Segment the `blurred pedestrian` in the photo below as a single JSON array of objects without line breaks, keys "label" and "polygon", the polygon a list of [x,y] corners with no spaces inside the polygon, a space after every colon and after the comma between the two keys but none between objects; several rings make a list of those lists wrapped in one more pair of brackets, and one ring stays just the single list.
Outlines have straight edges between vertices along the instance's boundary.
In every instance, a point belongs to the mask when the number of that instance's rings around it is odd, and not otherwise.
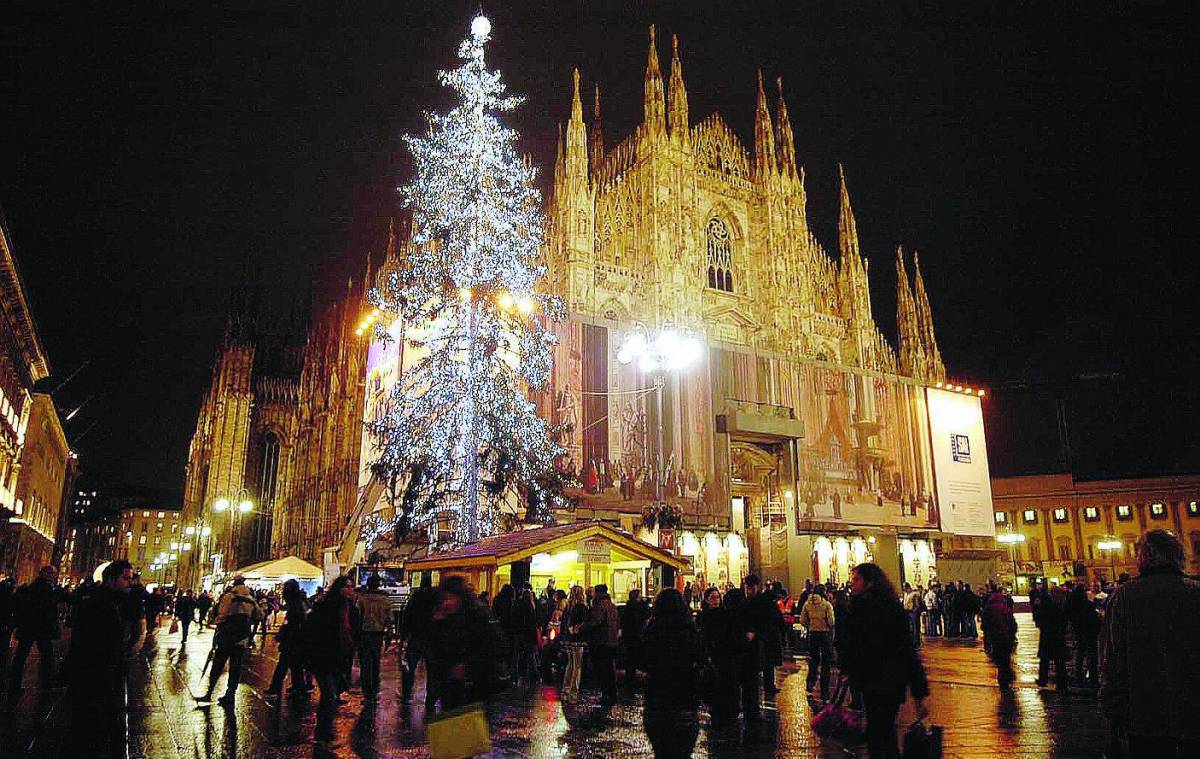
[{"label": "blurred pedestrian", "polygon": [[526,679],[527,687],[531,690],[536,687],[538,676],[537,649],[538,634],[537,613],[532,587],[527,583],[516,592],[512,605],[510,621],[511,644],[513,652],[513,663],[511,669],[513,685],[520,686],[522,678]]},{"label": "blurred pedestrian", "polygon": [[750,641],[754,649],[754,655],[760,668],[763,693],[770,695],[778,692],[774,669],[782,663],[782,615],[775,601],[774,593],[763,588],[757,575],[749,574],[742,583],[746,599],[746,610],[748,626],[751,633]]},{"label": "blurred pedestrian", "polygon": [[380,589],[381,579],[378,574],[373,574],[367,579],[366,588],[358,594],[358,601],[361,614],[361,629],[358,645],[360,664],[360,676],[364,700],[367,705],[374,706],[380,687],[380,663],[384,632],[392,612],[390,598]]},{"label": "blurred pedestrian", "polygon": [[731,680],[738,694],[734,704],[739,704],[744,720],[748,723],[756,723],[761,721],[760,687],[762,670],[754,620],[748,611],[749,604],[744,591],[739,588],[731,588],[723,597],[723,605],[729,615],[728,638],[726,645],[732,664]]},{"label": "blurred pedestrian", "polygon": [[827,700],[832,654],[832,638],[835,625],[835,610],[826,598],[826,587],[819,583],[813,589],[800,613],[799,622],[808,632],[808,670],[806,680],[806,689],[811,692],[819,679],[821,699]]},{"label": "blurred pedestrian", "polygon": [[580,631],[588,645],[588,654],[597,682],[602,694],[601,704],[606,707],[614,704],[617,698],[615,664],[620,631],[620,622],[618,612],[608,593],[607,584],[596,584],[593,591],[593,600],[588,618],[581,626]]},{"label": "blurred pedestrian", "polygon": [[285,614],[283,626],[278,629],[276,634],[279,653],[279,658],[265,696],[269,698],[281,696],[283,682],[289,671],[291,675],[291,691],[292,695],[307,694],[310,688],[305,681],[303,669],[305,657],[304,644],[304,630],[307,611],[305,595],[296,579],[289,579],[284,583],[282,596]]},{"label": "blurred pedestrian", "polygon": [[1101,618],[1094,602],[1089,596],[1087,585],[1081,584],[1073,588],[1067,601],[1068,616],[1075,648],[1074,673],[1076,684],[1080,686],[1089,685],[1096,688],[1099,684],[1098,665],[1098,638],[1101,627]]},{"label": "blurred pedestrian", "polygon": [[440,702],[442,711],[449,710],[485,699],[495,687],[495,663],[498,645],[493,632],[487,608],[483,606],[462,577],[448,577],[440,584],[432,621],[428,687],[433,689],[434,699]]},{"label": "blurred pedestrian", "polygon": [[217,700],[222,706],[229,707],[233,705],[240,680],[242,663],[251,633],[252,622],[258,610],[251,591],[245,584],[245,580],[240,574],[233,578],[231,586],[222,594],[217,604],[213,642],[214,653],[206,692],[198,701],[210,702],[218,680],[228,662],[229,670],[225,693]]},{"label": "blurred pedestrian", "polygon": [[1031,605],[1034,622],[1039,631],[1038,655],[1039,659],[1039,672],[1036,685],[1043,688],[1048,685],[1050,665],[1054,665],[1057,688],[1062,697],[1066,697],[1069,686],[1069,677],[1066,667],[1066,661],[1069,654],[1066,641],[1067,625],[1066,601],[1067,595],[1063,588],[1057,586],[1052,590],[1040,586],[1031,596]]},{"label": "blurred pedestrian", "polygon": [[1101,708],[1115,730],[1126,735],[1132,759],[1180,759],[1200,756],[1200,657],[1196,644],[1200,639],[1200,582],[1184,575],[1184,549],[1178,538],[1168,530],[1157,529],[1147,532],[1137,543],[1138,578],[1122,583],[1109,598],[1101,636]]},{"label": "blurred pedestrian", "polygon": [[433,692],[429,684],[429,673],[428,658],[433,614],[436,603],[436,594],[432,587],[431,573],[427,572],[422,577],[420,587],[414,591],[404,608],[402,622],[402,702],[407,703],[411,700],[417,666],[424,660],[426,663],[426,707],[433,705]]},{"label": "blurred pedestrian", "polygon": [[924,600],[926,619],[926,637],[936,637],[942,635],[942,621],[940,605],[940,599],[937,590],[937,586],[934,582],[924,594]]},{"label": "blurred pedestrian", "polygon": [[699,723],[698,716],[699,697],[698,676],[704,649],[702,639],[692,620],[691,611],[682,595],[671,587],[660,592],[653,605],[651,618],[644,633],[645,646],[652,654],[645,659],[647,682],[643,716],[645,729],[656,758],[683,759],[691,756],[698,734]]},{"label": "blurred pedestrian", "polygon": [[918,719],[927,716],[925,701],[929,690],[924,670],[911,638],[909,619],[890,580],[876,564],[864,563],[855,567],[851,574],[849,606],[839,621],[836,644],[842,673],[848,677],[852,688],[862,694],[867,724],[866,733],[869,756],[873,759],[893,759],[899,756],[896,726],[896,717],[908,691],[915,701]]},{"label": "blurred pedestrian", "polygon": [[125,662],[131,641],[129,637],[130,627],[122,617],[123,601],[133,582],[133,572],[129,561],[118,559],[109,563],[102,572],[102,584],[92,590],[80,605],[73,621],[70,645],[64,666],[72,712],[72,725],[64,752],[66,756],[90,756],[107,749],[112,756],[125,756],[124,720],[121,713],[125,703]]},{"label": "blurred pedestrian", "polygon": [[153,592],[146,595],[143,602],[143,611],[145,619],[146,634],[148,638],[154,635],[157,629],[159,618],[164,612],[166,604],[166,599],[162,586],[156,586]]},{"label": "blurred pedestrian", "polygon": [[912,587],[908,582],[902,584],[903,592],[903,607],[909,617],[910,635],[913,641],[914,647],[919,648],[921,644],[921,631],[920,627],[921,609],[923,603],[922,594],[919,590]]},{"label": "blurred pedestrian", "polygon": [[336,578],[329,589],[315,605],[305,623],[306,660],[318,683],[320,693],[314,737],[315,744],[327,750],[338,747],[334,730],[334,718],[341,690],[341,680],[346,661],[352,654],[354,643],[350,610],[353,605],[355,592],[350,579],[344,575]]},{"label": "blurred pedestrian", "polygon": [[9,686],[10,698],[14,699],[23,692],[22,681],[27,658],[34,645],[38,650],[39,687],[48,688],[51,682],[54,662],[54,641],[60,637],[60,633],[56,589],[58,570],[52,564],[42,567],[34,581],[17,589],[13,599],[15,636],[18,643],[9,674]]},{"label": "blurred pedestrian", "polygon": [[629,591],[627,602],[620,611],[620,645],[624,653],[625,685],[631,688],[636,682],[638,669],[641,663],[643,648],[643,633],[650,616],[650,606],[641,597],[641,591],[635,588]]},{"label": "blurred pedestrian", "polygon": [[707,667],[709,675],[703,682],[703,696],[709,704],[710,722],[713,729],[720,730],[732,725],[736,720],[738,709],[737,647],[747,645],[740,633],[740,623],[732,617],[722,601],[721,591],[713,586],[705,591],[702,608],[696,620],[701,633],[704,653],[708,661]]},{"label": "blurred pedestrian", "polygon": [[202,629],[207,626],[209,611],[213,604],[213,599],[211,593],[206,590],[200,594],[196,600],[196,605],[200,626]]},{"label": "blurred pedestrian", "polygon": [[174,617],[179,620],[181,628],[181,645],[186,643],[188,639],[189,631],[190,626],[194,620],[196,604],[190,590],[184,590],[176,600],[174,606]]},{"label": "blurred pedestrian", "polygon": [[1003,689],[1011,687],[1015,677],[1012,660],[1016,644],[1017,625],[1009,599],[1003,591],[995,588],[985,600],[981,617],[987,654],[997,669],[998,686]]}]

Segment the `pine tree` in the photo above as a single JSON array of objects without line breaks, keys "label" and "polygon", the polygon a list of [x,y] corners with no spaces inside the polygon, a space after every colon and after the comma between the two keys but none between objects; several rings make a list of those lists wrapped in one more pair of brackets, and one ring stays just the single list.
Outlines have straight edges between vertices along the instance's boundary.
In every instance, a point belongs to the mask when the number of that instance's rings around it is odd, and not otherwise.
[{"label": "pine tree", "polygon": [[480,15],[458,50],[462,65],[438,76],[459,98],[458,105],[446,114],[429,113],[427,133],[405,138],[415,161],[415,179],[400,189],[413,214],[415,232],[405,270],[391,275],[372,296],[377,305],[401,314],[407,355],[419,357],[404,371],[391,396],[388,412],[370,427],[382,452],[374,470],[389,482],[404,481],[400,518],[404,527],[421,528],[449,515],[454,524],[453,544],[470,543],[496,531],[501,510],[515,513],[521,496],[528,496],[536,521],[547,522],[555,494],[542,491],[561,451],[547,422],[539,417],[528,393],[544,389],[549,376],[554,338],[548,324],[563,317],[562,301],[535,290],[545,271],[540,254],[543,225],[540,195],[534,185],[536,173],[516,152],[517,133],[502,124],[496,114],[514,109],[523,99],[507,95],[499,72],[487,70],[483,56],[491,24]]}]

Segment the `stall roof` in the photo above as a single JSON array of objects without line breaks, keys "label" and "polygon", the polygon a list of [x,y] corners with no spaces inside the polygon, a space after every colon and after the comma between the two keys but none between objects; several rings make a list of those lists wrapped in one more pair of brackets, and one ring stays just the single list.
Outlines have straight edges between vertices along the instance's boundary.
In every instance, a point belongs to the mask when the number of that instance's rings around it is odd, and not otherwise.
[{"label": "stall roof", "polygon": [[594,536],[600,536],[638,557],[666,564],[681,570],[688,566],[686,561],[633,536],[598,522],[578,522],[569,524],[536,528],[491,536],[474,543],[446,552],[408,561],[405,567],[408,571],[460,567],[476,567],[499,566],[526,559],[537,553],[549,553]]},{"label": "stall roof", "polygon": [[322,569],[295,556],[289,556],[283,558],[256,563],[237,570],[233,574],[240,574],[248,579],[269,578],[292,576],[302,579],[316,579],[323,578],[324,574]]}]

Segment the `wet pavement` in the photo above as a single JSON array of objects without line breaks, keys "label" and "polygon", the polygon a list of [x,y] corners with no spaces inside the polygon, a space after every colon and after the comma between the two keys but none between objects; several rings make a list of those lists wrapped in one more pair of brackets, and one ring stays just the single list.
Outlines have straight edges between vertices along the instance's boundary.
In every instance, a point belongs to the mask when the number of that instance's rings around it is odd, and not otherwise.
[{"label": "wet pavement", "polygon": [[[191,695],[204,687],[200,676],[213,633],[193,630],[186,647],[164,627],[130,664],[127,756],[137,759],[174,759],[331,756],[311,742],[317,691],[308,701],[285,698],[277,707],[261,697],[277,660],[274,641],[249,655],[235,708],[199,708]],[[1016,688],[1001,692],[979,642],[929,639],[921,649],[931,684],[930,706],[933,723],[943,726],[945,759],[984,757],[992,758],[1100,757],[1106,733],[1093,690],[1077,689],[1067,698],[1036,688],[1036,634],[1028,614],[1020,615]],[[585,696],[579,704],[562,704],[555,688],[541,686],[534,692],[506,691],[489,708],[495,757],[648,757],[651,749],[641,726],[640,696],[625,693],[606,721],[597,720],[595,701]],[[758,733],[711,733],[703,709],[695,757],[848,757],[858,753],[816,737],[810,729],[811,705],[804,692],[805,660],[797,659],[778,669],[779,694],[767,701],[766,719]],[[342,744],[333,754],[344,759],[427,758],[420,677],[413,705],[399,704],[397,658],[384,654],[382,694],[377,709],[365,709],[357,686],[340,708],[336,727]],[[0,717],[0,757],[64,757],[63,738],[70,723],[70,707],[63,688],[37,689],[35,652],[27,663],[23,697],[5,701]],[[899,716],[902,730],[913,718],[908,704]]]}]

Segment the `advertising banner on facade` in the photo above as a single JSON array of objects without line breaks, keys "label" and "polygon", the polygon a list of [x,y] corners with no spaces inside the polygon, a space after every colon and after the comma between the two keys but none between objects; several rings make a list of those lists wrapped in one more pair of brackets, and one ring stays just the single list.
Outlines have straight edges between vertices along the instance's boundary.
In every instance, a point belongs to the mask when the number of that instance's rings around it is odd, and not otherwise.
[{"label": "advertising banner on facade", "polygon": [[930,434],[936,490],[942,531],[959,535],[991,537],[995,535],[995,528],[981,402],[977,396],[929,388],[926,392],[930,423]]}]

